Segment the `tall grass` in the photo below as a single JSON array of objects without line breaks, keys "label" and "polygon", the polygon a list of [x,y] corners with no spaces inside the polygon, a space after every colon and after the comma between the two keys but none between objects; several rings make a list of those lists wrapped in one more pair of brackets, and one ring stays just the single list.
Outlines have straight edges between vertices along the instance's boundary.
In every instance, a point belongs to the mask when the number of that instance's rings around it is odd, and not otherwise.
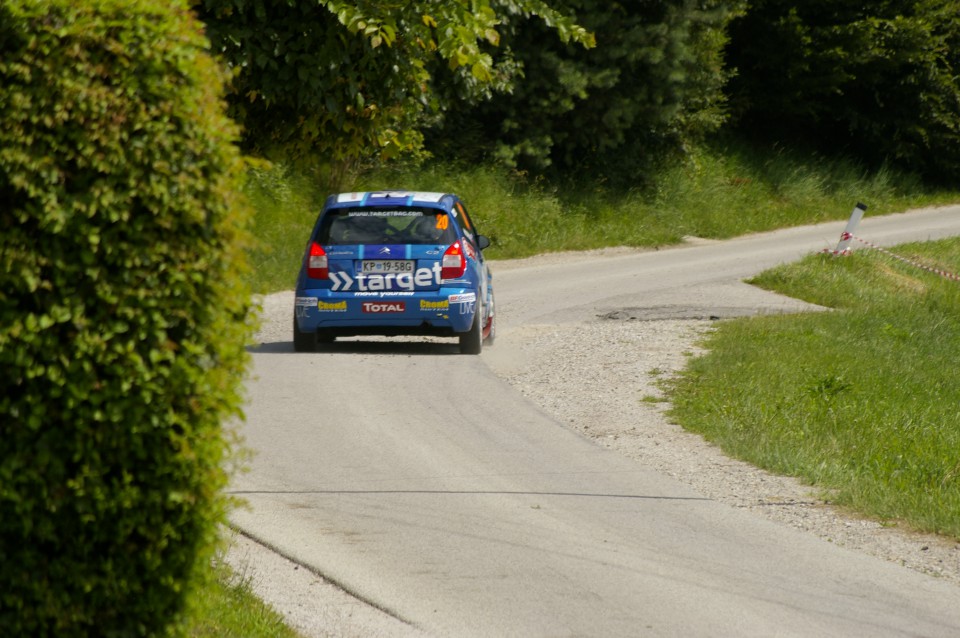
[{"label": "tall grass", "polygon": [[282,616],[255,596],[250,583],[244,576],[233,571],[224,563],[217,561],[210,566],[209,583],[198,591],[191,605],[192,614],[185,625],[185,635],[191,638],[302,638],[299,633],[285,625]]},{"label": "tall grass", "polygon": [[[774,269],[754,279],[753,284],[831,308],[831,312],[734,320],[720,325],[706,341],[707,355],[692,361],[671,388],[672,415],[680,424],[714,442],[730,454],[778,473],[797,476],[824,491],[836,502],[881,520],[902,521],[914,528],[960,538],[960,326],[960,283],[900,262],[875,251],[859,251],[844,257],[813,255],[799,263]],[[960,238],[931,243],[903,245],[893,251],[941,271],[960,272]]]},{"label": "tall grass", "polygon": [[688,163],[667,171],[659,183],[654,205],[669,212],[668,216],[683,229],[684,234],[718,239],[778,228],[833,220],[844,217],[858,200],[870,202],[872,214],[896,211],[926,202],[920,184],[911,178],[882,169],[868,174],[851,161],[799,154],[776,148],[762,154],[749,147],[731,143],[725,146],[716,146],[694,153]]},{"label": "tall grass", "polygon": [[310,231],[322,205],[325,194],[320,191],[311,176],[286,165],[270,165],[256,164],[248,170],[245,192],[255,212],[254,225],[255,247],[249,256],[251,261],[254,290],[262,293],[292,288]]},{"label": "tall grass", "polygon": [[[461,166],[439,163],[381,168],[355,176],[342,190],[370,190],[386,188],[455,192],[463,198],[481,230],[494,241],[487,254],[494,259],[518,258],[541,253],[618,246],[656,247],[677,243],[687,236],[720,238],[783,227],[846,218],[856,201],[869,203],[871,215],[895,212],[923,205],[957,200],[959,193],[928,193],[911,177],[884,170],[868,173],[854,163],[802,155],[782,149],[763,151],[727,142],[697,149],[683,162],[664,169],[648,188],[623,191],[596,181],[573,180],[561,186],[495,166]],[[307,236],[326,195],[319,185],[324,181],[293,165],[276,165],[252,170],[247,190],[257,212],[255,231],[261,242],[251,256],[254,265],[253,286],[260,293],[292,288]]]}]

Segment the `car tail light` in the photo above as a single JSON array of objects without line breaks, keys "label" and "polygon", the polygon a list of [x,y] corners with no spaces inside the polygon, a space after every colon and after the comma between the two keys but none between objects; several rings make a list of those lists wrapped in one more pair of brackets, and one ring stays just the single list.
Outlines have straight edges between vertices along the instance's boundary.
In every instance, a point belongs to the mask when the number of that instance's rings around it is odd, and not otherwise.
[{"label": "car tail light", "polygon": [[459,240],[447,249],[442,257],[441,266],[441,280],[458,279],[462,277],[466,269],[466,259],[463,253],[463,248]]},{"label": "car tail light", "polygon": [[328,279],[329,272],[328,267],[328,259],[324,250],[317,242],[311,242],[309,249],[307,264],[307,274],[310,279]]}]

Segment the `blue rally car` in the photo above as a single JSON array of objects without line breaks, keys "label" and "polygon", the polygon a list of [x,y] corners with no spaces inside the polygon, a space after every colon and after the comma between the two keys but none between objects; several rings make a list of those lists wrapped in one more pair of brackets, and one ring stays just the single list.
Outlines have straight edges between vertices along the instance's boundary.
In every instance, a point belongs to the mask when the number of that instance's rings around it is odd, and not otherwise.
[{"label": "blue rally car", "polygon": [[483,343],[492,344],[495,335],[493,282],[482,252],[490,243],[488,238],[479,234],[457,195],[431,192],[381,191],[331,195],[326,201],[311,232],[297,281],[292,340],[296,351],[313,351],[318,343],[329,343],[339,336],[374,335],[427,335],[458,338],[461,353],[480,354]]}]

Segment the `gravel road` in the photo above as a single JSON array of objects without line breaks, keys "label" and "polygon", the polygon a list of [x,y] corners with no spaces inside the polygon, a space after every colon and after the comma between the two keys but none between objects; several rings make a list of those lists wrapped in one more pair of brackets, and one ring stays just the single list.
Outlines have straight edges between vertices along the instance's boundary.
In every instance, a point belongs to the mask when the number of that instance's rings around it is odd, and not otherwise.
[{"label": "gravel road", "polygon": [[[830,505],[816,490],[793,479],[777,476],[725,456],[715,447],[670,422],[658,383],[681,369],[689,358],[700,353],[699,343],[720,319],[735,313],[705,313],[694,308],[660,313],[650,309],[627,309],[580,322],[551,325],[527,325],[499,332],[497,344],[480,355],[495,373],[554,418],[599,444],[691,486],[707,497],[836,543],[960,585],[960,543],[853,516]],[[417,636],[423,634],[342,592],[336,585],[244,537],[235,535],[225,559],[251,584],[255,592],[285,616],[290,625],[309,637],[350,636]],[[293,293],[284,292],[265,297],[260,341],[272,342],[288,338]],[[560,258],[556,255],[493,264],[494,273]],[[581,258],[600,258],[622,254],[623,248],[584,253]],[[783,307],[793,310],[803,307],[792,300]]]}]

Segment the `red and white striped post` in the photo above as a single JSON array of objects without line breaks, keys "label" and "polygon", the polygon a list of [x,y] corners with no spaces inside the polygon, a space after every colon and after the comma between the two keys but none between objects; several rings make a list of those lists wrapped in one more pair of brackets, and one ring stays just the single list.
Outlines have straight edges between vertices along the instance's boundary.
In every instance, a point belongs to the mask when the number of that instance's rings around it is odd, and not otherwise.
[{"label": "red and white striped post", "polygon": [[848,254],[849,250],[849,244],[859,223],[867,209],[866,205],[858,202],[854,208],[836,249],[834,255]]}]

